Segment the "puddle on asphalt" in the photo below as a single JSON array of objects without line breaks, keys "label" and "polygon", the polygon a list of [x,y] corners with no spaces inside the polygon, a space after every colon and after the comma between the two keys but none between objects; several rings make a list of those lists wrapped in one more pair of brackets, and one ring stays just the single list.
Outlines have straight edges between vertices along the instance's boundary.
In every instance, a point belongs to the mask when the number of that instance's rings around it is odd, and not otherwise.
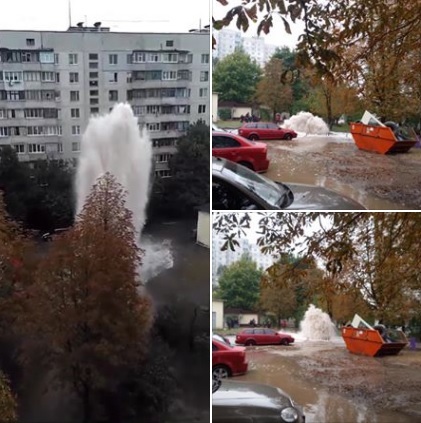
[{"label": "puddle on asphalt", "polygon": [[[307,153],[318,153],[322,154],[330,149],[336,144],[353,144],[352,138],[344,136],[340,137],[330,136],[312,136],[308,135],[292,141],[271,141],[267,142],[271,164],[270,168],[265,175],[270,179],[286,183],[297,183],[314,185],[333,190],[356,201],[364,206],[367,210],[396,210],[405,209],[406,207],[396,203],[378,198],[352,186],[341,182],[334,178],[322,175],[320,171],[320,164],[309,161],[305,159]],[[283,156],[283,151],[294,153],[294,155]]]},{"label": "puddle on asphalt", "polygon": [[[306,423],[411,423],[414,419],[396,412],[376,412],[356,399],[349,399],[333,393],[319,387],[310,380],[304,380],[297,377],[299,366],[290,359],[281,357],[290,351],[291,355],[299,351],[287,347],[279,349],[279,354],[273,354],[274,351],[265,350],[259,347],[248,350],[250,365],[248,373],[235,379],[241,381],[249,381],[272,385],[280,388],[289,394],[298,405],[302,406],[306,417]],[[316,349],[324,346],[316,347],[314,353],[318,353]]]}]

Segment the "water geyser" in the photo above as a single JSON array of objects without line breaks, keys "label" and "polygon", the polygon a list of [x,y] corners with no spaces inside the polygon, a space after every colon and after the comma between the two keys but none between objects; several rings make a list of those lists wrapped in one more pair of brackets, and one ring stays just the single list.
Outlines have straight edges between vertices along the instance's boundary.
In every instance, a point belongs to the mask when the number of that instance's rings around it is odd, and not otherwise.
[{"label": "water geyser", "polygon": [[301,323],[301,335],[309,340],[314,341],[328,341],[335,337],[336,337],[336,332],[335,327],[330,318],[328,314],[324,312],[320,309],[311,304],[304,315],[303,321]]}]

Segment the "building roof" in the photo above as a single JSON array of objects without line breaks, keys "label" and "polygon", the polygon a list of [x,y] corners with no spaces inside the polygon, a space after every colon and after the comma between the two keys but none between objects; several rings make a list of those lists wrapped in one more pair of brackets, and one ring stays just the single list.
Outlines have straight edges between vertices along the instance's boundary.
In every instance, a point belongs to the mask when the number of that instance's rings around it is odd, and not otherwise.
[{"label": "building roof", "polygon": [[238,102],[232,101],[219,101],[219,107],[243,107],[252,108],[252,105],[245,103]]},{"label": "building roof", "polygon": [[258,314],[258,312],[250,310],[247,310],[239,308],[225,308],[225,314]]}]

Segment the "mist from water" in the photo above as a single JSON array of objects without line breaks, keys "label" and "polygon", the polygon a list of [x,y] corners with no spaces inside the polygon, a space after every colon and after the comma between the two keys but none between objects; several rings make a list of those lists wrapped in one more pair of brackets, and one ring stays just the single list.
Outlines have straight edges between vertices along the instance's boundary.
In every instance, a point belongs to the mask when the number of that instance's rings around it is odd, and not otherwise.
[{"label": "mist from water", "polygon": [[171,243],[148,239],[144,241],[140,238],[146,219],[146,209],[150,189],[150,178],[152,167],[152,145],[146,130],[140,133],[137,121],[129,104],[120,103],[115,105],[110,113],[91,118],[82,138],[80,155],[76,175],[75,186],[77,203],[76,208],[76,214],[80,213],[93,186],[101,176],[108,172],[113,175],[126,191],[126,206],[132,213],[137,240],[144,251],[140,273],[142,280],[146,281],[160,273],[160,272],[173,266],[173,259]]},{"label": "mist from water", "polygon": [[315,341],[328,341],[337,336],[335,327],[330,318],[328,314],[324,312],[320,309],[311,304],[304,315],[303,321],[300,323],[301,330],[300,334],[308,340]]},{"label": "mist from water", "polygon": [[297,114],[286,120],[284,122],[282,126],[285,128],[291,129],[297,132],[301,132],[307,134],[325,135],[329,133],[329,128],[322,118],[315,116],[309,112],[304,112],[302,111]]},{"label": "mist from water", "polygon": [[152,164],[152,144],[145,129],[140,135],[137,120],[128,104],[119,103],[115,105],[110,113],[91,117],[90,121],[82,138],[80,154],[76,176],[76,215],[80,212],[93,186],[101,176],[108,172],[114,176],[127,192],[126,206],[133,214],[133,222],[136,231],[139,236],[146,221],[146,206],[148,201],[149,183]]}]

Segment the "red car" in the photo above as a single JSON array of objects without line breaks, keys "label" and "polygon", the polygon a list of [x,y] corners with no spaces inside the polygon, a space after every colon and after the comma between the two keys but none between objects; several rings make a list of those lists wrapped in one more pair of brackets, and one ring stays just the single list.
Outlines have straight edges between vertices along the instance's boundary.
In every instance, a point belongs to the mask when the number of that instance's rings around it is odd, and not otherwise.
[{"label": "red car", "polygon": [[284,345],[289,345],[295,341],[293,337],[287,334],[279,333],[274,330],[270,329],[258,328],[260,329],[245,329],[237,334],[235,343],[239,344],[250,345],[279,344]]},{"label": "red car", "polygon": [[246,373],[248,368],[248,364],[244,347],[231,346],[224,342],[222,342],[217,339],[212,339],[212,370],[213,378],[225,378]]},{"label": "red car", "polygon": [[267,147],[264,143],[252,142],[238,135],[226,132],[220,132],[214,131],[212,135],[212,156],[221,157],[240,164],[256,172],[266,172],[269,166],[269,161],[267,157]]},{"label": "red car", "polygon": [[270,140],[277,139],[290,140],[297,137],[297,133],[295,131],[278,127],[275,123],[265,122],[259,122],[255,123],[245,123],[238,131],[240,135],[251,140]]}]

